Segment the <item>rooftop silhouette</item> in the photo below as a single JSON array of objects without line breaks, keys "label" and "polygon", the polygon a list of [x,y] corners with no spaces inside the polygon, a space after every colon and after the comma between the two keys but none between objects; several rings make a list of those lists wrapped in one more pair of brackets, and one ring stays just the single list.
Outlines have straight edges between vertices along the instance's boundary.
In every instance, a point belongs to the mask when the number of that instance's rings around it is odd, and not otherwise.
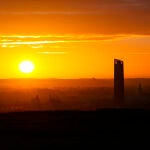
[{"label": "rooftop silhouette", "polygon": [[124,65],[123,61],[116,59],[114,59],[114,99],[115,103],[121,105],[119,104],[123,104],[124,100]]}]

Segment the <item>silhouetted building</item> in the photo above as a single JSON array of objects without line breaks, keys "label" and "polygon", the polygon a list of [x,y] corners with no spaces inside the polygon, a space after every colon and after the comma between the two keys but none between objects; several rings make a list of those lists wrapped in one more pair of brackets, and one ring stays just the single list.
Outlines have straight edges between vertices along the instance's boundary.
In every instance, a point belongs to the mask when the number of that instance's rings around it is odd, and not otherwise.
[{"label": "silhouetted building", "polygon": [[39,95],[36,95],[34,99],[33,100],[34,104],[34,108],[37,110],[40,110],[41,108],[40,104],[40,100]]},{"label": "silhouetted building", "polygon": [[138,86],[138,95],[140,99],[143,95],[143,90],[141,82]]},{"label": "silhouetted building", "polygon": [[121,105],[119,104],[123,104],[124,100],[124,65],[123,61],[116,59],[114,59],[114,99],[115,103]]}]

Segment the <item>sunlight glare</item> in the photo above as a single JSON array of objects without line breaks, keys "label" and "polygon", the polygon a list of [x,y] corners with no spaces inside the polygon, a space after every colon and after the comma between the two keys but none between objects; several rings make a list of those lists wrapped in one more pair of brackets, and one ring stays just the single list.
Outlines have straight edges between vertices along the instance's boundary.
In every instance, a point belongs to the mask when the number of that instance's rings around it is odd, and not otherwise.
[{"label": "sunlight glare", "polygon": [[32,62],[27,60],[28,61],[24,61],[20,63],[19,68],[21,72],[25,73],[29,73],[33,72],[34,68],[35,68],[33,63]]}]

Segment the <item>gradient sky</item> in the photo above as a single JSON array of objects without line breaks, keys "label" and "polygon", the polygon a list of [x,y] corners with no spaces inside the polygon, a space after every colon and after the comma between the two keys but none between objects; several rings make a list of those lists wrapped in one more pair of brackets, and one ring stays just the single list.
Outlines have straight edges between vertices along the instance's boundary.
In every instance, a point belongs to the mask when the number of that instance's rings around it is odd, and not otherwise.
[{"label": "gradient sky", "polygon": [[35,71],[27,77],[42,78],[85,78],[89,77],[104,78],[113,78],[113,59],[118,58],[125,61],[125,77],[150,77],[150,1],[148,0],[57,0],[53,1],[47,0],[0,0],[0,49],[1,53],[0,58],[0,63],[1,67],[0,78],[15,78],[26,77],[26,76],[19,72],[18,65],[22,60],[28,59],[34,62],[36,67]]}]

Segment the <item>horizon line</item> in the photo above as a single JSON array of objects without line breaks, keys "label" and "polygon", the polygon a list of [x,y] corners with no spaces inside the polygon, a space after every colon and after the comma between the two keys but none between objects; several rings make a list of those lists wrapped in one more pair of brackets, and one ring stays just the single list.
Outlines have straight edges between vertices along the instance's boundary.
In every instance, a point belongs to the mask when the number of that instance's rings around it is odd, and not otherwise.
[{"label": "horizon line", "polygon": [[[0,78],[0,80],[25,80],[23,79],[27,80],[25,79],[29,80],[33,79],[34,80],[88,80],[86,79],[95,80],[114,80],[114,78],[102,78],[90,77],[92,78],[88,77],[90,78]],[[128,79],[150,79],[150,77],[129,77],[125,78],[125,80]]]}]

